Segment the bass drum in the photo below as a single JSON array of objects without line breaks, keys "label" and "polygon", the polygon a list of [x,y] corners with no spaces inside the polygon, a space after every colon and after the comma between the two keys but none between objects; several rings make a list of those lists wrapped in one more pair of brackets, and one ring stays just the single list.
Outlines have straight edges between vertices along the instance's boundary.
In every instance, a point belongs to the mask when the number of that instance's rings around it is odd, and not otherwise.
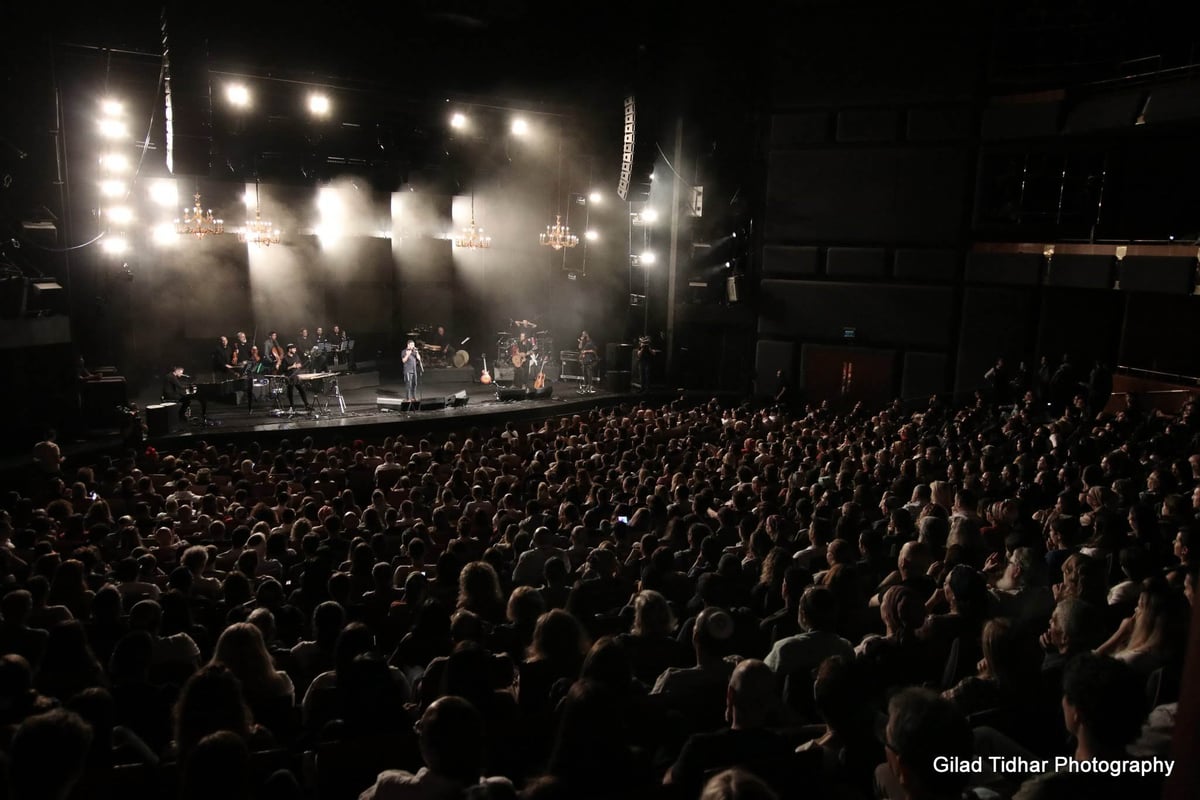
[{"label": "bass drum", "polygon": [[456,368],[462,368],[466,366],[470,363],[470,357],[468,352],[464,350],[457,350],[453,357],[453,366]]}]

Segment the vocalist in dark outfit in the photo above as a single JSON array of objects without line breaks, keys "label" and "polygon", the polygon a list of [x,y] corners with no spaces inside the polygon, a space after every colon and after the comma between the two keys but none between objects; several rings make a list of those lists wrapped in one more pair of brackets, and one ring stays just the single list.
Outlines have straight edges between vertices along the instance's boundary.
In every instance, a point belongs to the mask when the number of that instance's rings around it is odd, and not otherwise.
[{"label": "vocalist in dark outfit", "polygon": [[411,402],[417,399],[419,379],[420,374],[423,370],[423,364],[420,353],[416,348],[414,340],[409,340],[402,356],[402,364],[403,376],[406,387],[406,399]]}]

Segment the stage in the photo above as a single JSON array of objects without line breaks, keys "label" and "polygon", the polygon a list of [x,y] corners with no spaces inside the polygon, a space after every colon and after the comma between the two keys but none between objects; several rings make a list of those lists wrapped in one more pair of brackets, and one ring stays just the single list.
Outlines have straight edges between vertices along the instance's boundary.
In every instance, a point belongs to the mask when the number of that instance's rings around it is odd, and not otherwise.
[{"label": "stage", "polygon": [[193,396],[190,420],[185,424],[177,421],[177,407],[155,409],[161,398],[148,390],[137,399],[147,418],[150,443],[174,451],[199,441],[267,441],[308,436],[319,442],[403,434],[414,436],[475,426],[483,428],[502,427],[509,421],[524,425],[552,416],[584,412],[592,408],[651,399],[660,402],[679,393],[655,392],[644,394],[606,390],[599,384],[595,393],[581,394],[578,380],[547,381],[543,392],[516,390],[507,383],[480,384],[475,370],[449,368],[425,371],[416,403],[406,403],[404,383],[396,376],[382,377],[374,370],[338,374],[336,391],[329,379],[322,380],[322,394],[308,393],[312,411],[304,411],[298,391],[294,393],[295,409],[289,406],[286,392],[271,386],[256,388],[252,408],[248,410],[244,391],[237,392],[238,406],[231,400],[208,400],[203,420],[199,401]]}]

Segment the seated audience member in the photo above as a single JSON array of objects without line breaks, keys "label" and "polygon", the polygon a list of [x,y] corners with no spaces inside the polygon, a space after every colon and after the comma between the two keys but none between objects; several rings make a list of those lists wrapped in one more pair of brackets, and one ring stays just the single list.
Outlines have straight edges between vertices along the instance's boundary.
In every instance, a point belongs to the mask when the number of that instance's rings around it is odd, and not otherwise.
[{"label": "seated audience member", "polygon": [[934,762],[937,757],[969,759],[973,751],[972,735],[964,716],[954,704],[925,689],[912,687],[903,690],[892,697],[888,704],[888,716],[883,736],[887,762],[876,768],[876,781],[882,795],[890,800],[930,800],[959,797],[969,776],[963,771],[937,769]]},{"label": "seated audience member", "polygon": [[420,752],[424,765],[415,773],[399,770],[390,770],[379,774],[375,784],[360,795],[360,800],[399,800],[403,798],[437,798],[462,796],[468,789],[482,785],[487,791],[481,796],[489,798],[491,789],[499,792],[506,788],[511,795],[511,786],[505,778],[484,777],[484,755],[487,744],[482,717],[468,702],[456,696],[446,696],[439,699],[426,709],[417,725]]},{"label": "seated audience member", "polygon": [[1013,551],[1002,574],[996,582],[993,592],[993,597],[997,605],[997,616],[1008,618],[1017,629],[1043,631],[1053,607],[1054,600],[1049,588],[1044,581],[1045,568],[1032,547],[1020,547]]},{"label": "seated audience member", "polygon": [[92,728],[72,711],[57,709],[27,718],[16,730],[9,748],[8,770],[9,796],[15,800],[62,800],[70,795],[72,790],[83,775],[93,736]]},{"label": "seated audience member", "polygon": [[864,665],[864,673],[878,691],[883,691],[895,686],[919,685],[940,678],[941,664],[934,661],[934,649],[916,634],[926,622],[924,600],[913,590],[901,585],[895,585],[886,590],[880,610],[885,628],[884,636],[868,635],[854,650]]},{"label": "seated audience member", "polygon": [[1147,677],[1156,669],[1166,666],[1174,667],[1181,658],[1187,619],[1187,609],[1184,600],[1169,589],[1162,578],[1146,580],[1133,615],[1124,620],[1116,632],[1095,651],[1100,654],[1111,656],[1130,665],[1140,675]]},{"label": "seated audience member", "polygon": [[700,794],[700,800],[778,800],[779,796],[763,781],[751,773],[741,769],[734,768],[725,770],[709,778]]},{"label": "seated audience member", "polygon": [[660,675],[668,669],[686,667],[694,663],[694,654],[674,637],[676,622],[666,598],[658,592],[644,589],[633,598],[634,617],[631,630],[617,637],[629,655],[636,678],[648,686],[653,686]]},{"label": "seated audience member", "polygon": [[852,660],[854,656],[853,645],[834,632],[837,624],[837,603],[832,593],[826,587],[808,587],[801,598],[798,615],[798,622],[802,633],[775,642],[765,660],[766,665],[775,673],[781,685],[788,678],[798,676],[805,687],[811,686],[811,675],[823,660],[831,656],[840,656]]},{"label": "seated audience member", "polygon": [[797,759],[792,759],[792,748],[788,740],[767,726],[779,720],[780,700],[776,679],[770,669],[761,661],[749,659],[739,663],[731,675],[726,694],[726,716],[729,726],[713,733],[699,733],[688,739],[678,757],[664,775],[663,784],[677,785],[684,797],[694,797],[704,784],[704,776],[712,770],[736,765],[757,775],[783,794],[795,789],[792,771]]},{"label": "seated audience member", "polygon": [[862,664],[835,655],[825,660],[818,669],[813,689],[815,709],[824,725],[824,731],[798,747],[797,752],[819,752],[822,783],[834,796],[868,796],[873,791],[872,774],[874,769],[884,758],[883,748],[875,734],[876,712],[872,697],[862,691]]},{"label": "seated audience member", "polygon": [[[1103,760],[1121,760],[1129,758],[1128,747],[1139,737],[1146,714],[1144,682],[1129,665],[1109,657],[1086,653],[1077,657],[1068,665],[1064,675],[1062,691],[1062,707],[1067,732],[1076,740],[1073,757],[1076,761]],[[1161,776],[1124,773],[1117,775],[1061,769],[1027,780],[1015,797],[1021,800],[1047,800],[1060,797],[1158,797],[1161,789]]]},{"label": "seated audience member", "polygon": [[696,730],[711,730],[719,726],[723,716],[724,700],[728,684],[734,665],[726,659],[728,645],[734,634],[734,621],[726,611],[711,606],[702,610],[696,619],[692,634],[692,639],[695,656],[695,666],[668,668],[658,678],[651,693],[661,695],[670,708],[678,710],[688,718]]}]

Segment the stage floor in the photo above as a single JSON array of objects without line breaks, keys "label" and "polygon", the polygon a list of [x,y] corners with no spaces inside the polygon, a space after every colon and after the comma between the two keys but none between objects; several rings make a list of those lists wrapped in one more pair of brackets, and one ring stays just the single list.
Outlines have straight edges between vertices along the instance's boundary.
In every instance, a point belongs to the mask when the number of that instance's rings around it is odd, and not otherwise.
[{"label": "stage floor", "polygon": [[[402,433],[416,435],[437,430],[460,429],[467,426],[501,427],[508,421],[527,423],[555,415],[576,413],[599,406],[638,402],[643,399],[667,397],[667,393],[629,394],[606,392],[599,388],[594,394],[579,394],[579,383],[567,381],[548,384],[554,391],[549,398],[498,399],[495,385],[470,384],[423,386],[422,400],[438,402],[438,408],[419,410],[380,409],[377,404],[380,388],[403,396],[403,384],[385,380],[381,386],[368,386],[342,391],[346,409],[343,414],[335,396],[325,396],[328,406],[308,413],[298,406],[294,413],[288,410],[286,395],[281,398],[282,411],[270,401],[255,400],[253,410],[223,402],[210,401],[207,405],[207,424],[200,424],[200,403],[193,398],[191,422],[182,427],[172,421],[173,428],[166,434],[150,437],[150,441],[178,448],[200,439],[209,442],[250,438],[268,440],[295,436],[300,433],[324,440]],[[466,405],[444,406],[444,400],[459,391],[465,391],[468,399]],[[159,402],[158,396],[139,397],[142,407]]]}]

